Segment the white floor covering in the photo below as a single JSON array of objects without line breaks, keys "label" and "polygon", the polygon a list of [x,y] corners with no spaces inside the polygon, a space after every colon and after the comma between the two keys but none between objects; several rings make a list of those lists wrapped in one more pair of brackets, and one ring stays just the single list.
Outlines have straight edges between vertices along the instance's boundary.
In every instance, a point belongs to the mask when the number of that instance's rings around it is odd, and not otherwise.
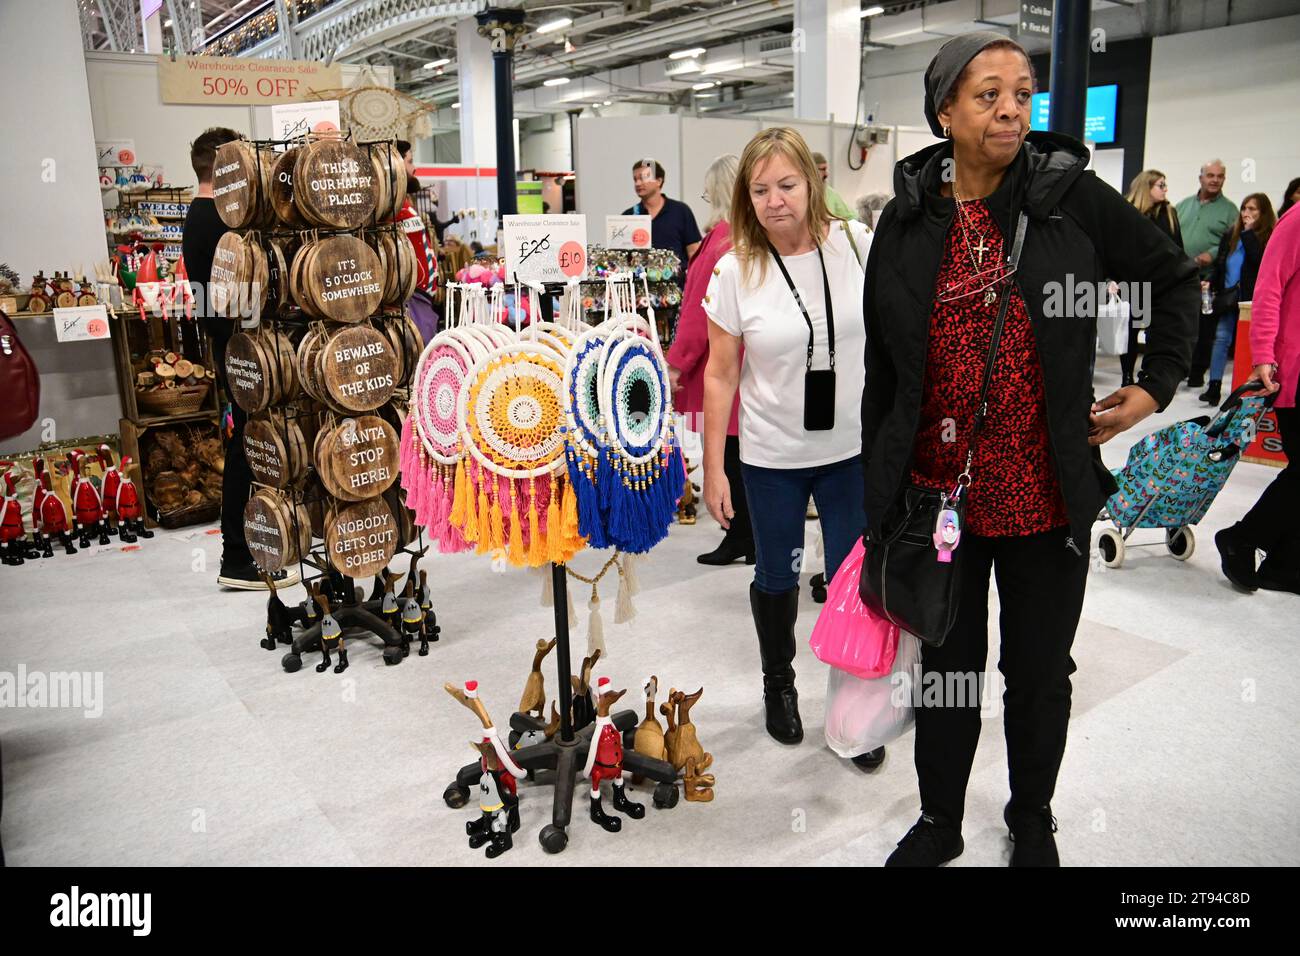
[{"label": "white floor covering", "polygon": [[[4,802],[0,831],[10,865],[482,864],[488,861],[465,845],[463,823],[478,811],[446,809],[440,796],[459,766],[469,762],[476,721],[441,690],[443,682],[476,678],[498,724],[504,724],[523,687],[537,637],[550,637],[552,611],[539,607],[539,578],[522,570],[495,575],[485,559],[462,555],[428,558],[443,637],[429,656],[386,668],[373,644],[351,641],[351,667],[344,675],[282,672],[277,652],[260,649],[265,597],[215,588],[220,536],[191,529],[161,533],[137,552],[108,550],[0,569],[0,672],[103,672],[104,715],[88,719],[80,710],[0,707]],[[1069,743],[1054,803],[1062,860],[1068,865],[1268,865],[1300,862],[1300,697],[1295,692],[1300,596],[1272,593],[1238,594],[1220,574],[1211,536],[1249,508],[1275,471],[1244,462],[1196,532],[1199,544],[1190,562],[1176,562],[1159,547],[1132,551],[1123,569],[1093,571],[1074,653],[1078,665]],[[697,526],[677,528],[639,569],[643,588],[632,625],[613,626],[614,580],[602,588],[610,661],[602,667],[638,710],[640,680],[655,672],[662,688],[706,689],[693,714],[702,743],[715,756],[716,798],[712,804],[681,803],[608,835],[587,820],[579,798],[566,852],[553,858],[540,849],[535,834],[550,817],[550,787],[525,784],[515,849],[491,865],[633,864],[879,865],[919,812],[909,734],[891,747],[885,766],[868,777],[823,746],[825,670],[805,645],[818,609],[804,588],[797,667],[807,738],[793,749],[771,741],[762,730],[758,656],[747,600],[749,568],[704,569],[693,558],[720,538],[704,512]],[[1008,791],[1000,720],[987,718],[970,784],[963,856],[953,865],[1004,865],[1010,851],[1000,813]],[[1170,409],[1104,450],[1108,464],[1118,467],[1135,437],[1201,411],[1186,387]],[[1115,362],[1100,361],[1098,394],[1118,384]],[[580,590],[575,659],[585,645],[585,594]],[[604,558],[592,553],[574,563],[589,575]],[[547,691],[556,689],[553,657],[547,663]]]}]

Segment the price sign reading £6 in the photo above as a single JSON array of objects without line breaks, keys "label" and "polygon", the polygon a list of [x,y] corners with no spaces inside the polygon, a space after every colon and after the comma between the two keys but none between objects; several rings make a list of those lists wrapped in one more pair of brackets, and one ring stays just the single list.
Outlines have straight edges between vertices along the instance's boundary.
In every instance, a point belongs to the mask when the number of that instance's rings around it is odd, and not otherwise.
[{"label": "price sign reading \u00a36", "polygon": [[587,273],[586,215],[504,215],[504,251],[507,275],[514,281],[562,283],[572,278],[585,278]]},{"label": "price sign reading \u00a36", "polygon": [[648,215],[607,215],[606,220],[606,247],[613,249],[651,249],[652,229],[652,217]]}]

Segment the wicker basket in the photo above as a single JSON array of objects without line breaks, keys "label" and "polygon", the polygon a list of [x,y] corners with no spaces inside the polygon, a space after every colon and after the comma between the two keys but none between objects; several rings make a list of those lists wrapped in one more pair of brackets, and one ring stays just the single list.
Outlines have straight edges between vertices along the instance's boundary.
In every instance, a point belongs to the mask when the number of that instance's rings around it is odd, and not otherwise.
[{"label": "wicker basket", "polygon": [[201,409],[211,386],[210,383],[205,382],[197,385],[144,391],[137,391],[137,405],[143,411],[163,415],[185,415],[195,413]]}]

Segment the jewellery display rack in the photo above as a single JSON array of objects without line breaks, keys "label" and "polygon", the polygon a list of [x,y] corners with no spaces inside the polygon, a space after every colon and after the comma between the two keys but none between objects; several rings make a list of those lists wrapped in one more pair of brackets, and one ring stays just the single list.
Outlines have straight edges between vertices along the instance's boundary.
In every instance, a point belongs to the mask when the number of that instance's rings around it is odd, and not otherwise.
[{"label": "jewellery display rack", "polygon": [[[552,739],[513,751],[511,757],[533,780],[537,771],[553,771],[552,821],[539,831],[539,842],[546,852],[554,854],[564,850],[568,841],[566,829],[570,825],[577,778],[581,774],[596,726],[594,722],[578,730],[573,727],[571,712],[573,698],[568,609],[568,570],[565,564],[551,563],[550,570],[554,600],[555,648],[559,703],[560,728]],[[676,786],[677,775],[673,764],[637,753],[633,747],[638,718],[636,711],[623,710],[612,714],[613,724],[624,737],[623,768],[654,782],[653,802],[658,809],[668,809],[676,806],[680,794]],[[446,806],[455,809],[465,807],[482,774],[480,764],[475,762],[462,767],[443,795]],[[509,719],[511,747],[522,733],[545,730],[544,722],[515,711]],[[550,321],[552,305],[565,289],[564,284],[547,284],[541,297],[543,321]]]},{"label": "jewellery display rack", "polygon": [[[360,631],[374,635],[382,643],[384,664],[393,665],[403,660],[409,647],[398,630],[380,618],[386,585],[381,569],[368,598],[352,577],[339,572],[330,561],[326,542],[309,534],[312,546],[298,553],[297,564],[307,599],[295,607],[287,605],[273,586],[269,591],[265,637],[258,642],[267,651],[288,644],[280,664],[287,673],[301,669],[303,654],[321,651],[322,614],[313,606],[313,584],[329,602],[331,616],[341,627],[344,640]],[[360,229],[296,228],[281,225],[241,230],[244,234],[253,233],[259,243],[277,239],[324,239],[334,236],[362,236],[386,233],[395,241],[408,241],[394,222],[380,222],[377,209]],[[326,324],[304,313],[290,294],[252,327],[286,335],[291,342],[305,334],[309,326]],[[311,481],[318,464],[308,453],[303,475],[285,495],[294,505],[323,506],[332,500],[319,480]],[[321,413],[305,408],[301,396],[262,412],[287,449],[290,424]],[[390,565],[404,555],[412,558],[411,575],[419,557],[426,552],[422,530],[412,522],[412,538],[394,550]],[[248,142],[256,158],[261,179],[264,148],[301,145],[301,141],[259,140]],[[389,307],[355,325],[376,325],[404,319],[404,307]],[[290,507],[291,541],[303,540],[299,507]],[[440,631],[433,611],[427,611],[424,625],[427,638],[437,640]],[[410,396],[404,384],[395,389],[387,404],[397,401],[404,405]],[[270,388],[280,389],[278,363],[270,364]],[[372,156],[376,146],[386,145],[386,141],[354,143]],[[280,490],[253,480],[253,486]],[[326,422],[339,414],[325,411]],[[393,515],[400,527],[402,515]],[[403,276],[399,257],[399,279]]]}]

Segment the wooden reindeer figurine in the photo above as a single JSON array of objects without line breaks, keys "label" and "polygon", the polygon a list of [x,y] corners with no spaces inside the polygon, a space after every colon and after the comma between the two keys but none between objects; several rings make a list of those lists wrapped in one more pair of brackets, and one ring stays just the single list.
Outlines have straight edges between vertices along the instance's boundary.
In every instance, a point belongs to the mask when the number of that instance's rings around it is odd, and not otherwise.
[{"label": "wooden reindeer figurine", "polygon": [[419,573],[419,581],[418,598],[423,620],[423,629],[421,633],[421,643],[418,652],[418,656],[428,656],[430,642],[438,642],[440,634],[440,627],[437,623],[436,614],[432,607],[431,593],[427,583],[427,572],[422,569]]},{"label": "wooden reindeer figurine", "polygon": [[[666,749],[664,741],[664,729],[655,716],[655,697],[657,693],[657,676],[652,676],[643,681],[643,691],[645,699],[645,717],[635,732],[633,749],[639,754],[659,760],[666,760]],[[632,783],[640,783],[643,778],[637,774],[633,774]]]},{"label": "wooden reindeer figurine", "polygon": [[596,727],[582,774],[591,780],[590,807],[590,819],[608,832],[618,832],[621,828],[621,819],[607,814],[602,809],[600,784],[608,779],[613,784],[613,808],[633,819],[641,819],[645,812],[644,805],[630,802],[624,790],[622,733],[614,726],[610,713],[612,706],[625,694],[627,690],[614,691],[608,678],[601,677],[597,685],[597,698]]},{"label": "wooden reindeer figurine", "polygon": [[[483,730],[479,743],[487,745],[498,763],[497,769],[502,772],[498,783],[504,793],[508,791],[511,797],[516,797],[516,780],[525,777],[526,773],[513,759],[506,744],[500,737],[484,704],[478,695],[478,681],[465,681],[462,689],[450,683],[443,684],[446,692],[475,714],[480,720]],[[485,756],[480,768],[486,772],[491,769]],[[515,815],[515,829],[517,829],[517,809]]]},{"label": "wooden reindeer figurine", "polygon": [[316,667],[317,672],[324,672],[330,665],[330,650],[337,649],[339,661],[334,668],[334,674],[342,673],[348,666],[348,659],[341,626],[331,613],[329,601],[313,583],[313,595],[322,608],[322,614],[320,638],[323,660]]},{"label": "wooden reindeer figurine", "polygon": [[485,855],[488,859],[494,859],[513,847],[512,833],[519,829],[518,799],[511,787],[505,785],[506,780],[514,781],[509,774],[505,774],[491,744],[485,741],[471,743],[479,753],[482,772],[479,783],[479,799],[480,819],[465,823],[469,847],[474,849],[488,843]]},{"label": "wooden reindeer figurine", "polygon": [[594,666],[600,658],[601,652],[598,647],[591,656],[584,658],[580,671],[580,676],[571,676],[573,694],[572,698],[571,721],[574,731],[579,730],[591,724],[596,718],[596,709],[591,694],[591,674]]},{"label": "wooden reindeer figurine", "polygon": [[713,757],[704,751],[698,740],[695,727],[690,718],[690,710],[703,694],[702,688],[690,696],[675,690],[669,696],[677,711],[676,732],[668,749],[668,759],[677,771],[684,771],[684,790],[687,801],[707,802],[713,799],[714,776],[703,772],[712,765]]},{"label": "wooden reindeer figurine", "polygon": [[401,627],[401,645],[403,658],[409,655],[411,641],[415,638],[423,636],[423,614],[417,598],[414,593],[414,581],[408,577],[403,596]]},{"label": "wooden reindeer figurine", "polygon": [[526,681],[526,685],[520,700],[518,712],[541,720],[545,717],[546,694],[543,674],[541,668],[543,661],[556,644],[556,640],[546,641],[540,638],[536,644],[536,648],[531,670]]}]

